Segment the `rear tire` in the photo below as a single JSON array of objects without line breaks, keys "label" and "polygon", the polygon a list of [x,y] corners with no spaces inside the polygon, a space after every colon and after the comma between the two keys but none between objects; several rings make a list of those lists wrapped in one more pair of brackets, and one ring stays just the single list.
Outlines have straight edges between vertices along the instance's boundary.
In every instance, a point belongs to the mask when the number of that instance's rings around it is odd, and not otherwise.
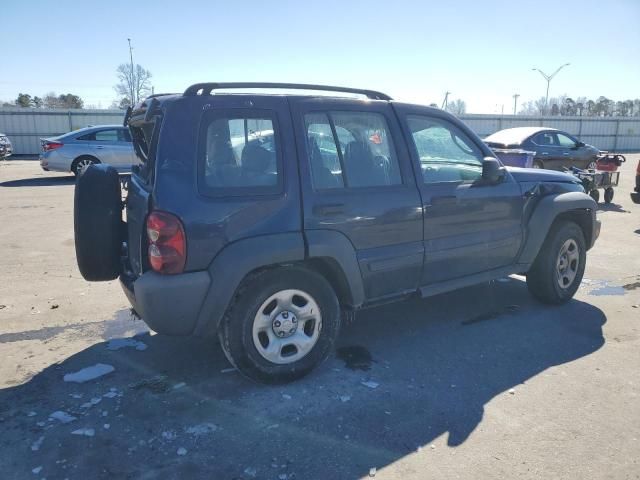
[{"label": "rear tire", "polygon": [[105,281],[112,280],[118,277],[121,269],[121,255],[123,226],[122,215],[122,202],[119,176],[115,168],[107,165],[91,165],[77,179],[74,198],[74,223],[76,256],[79,269],[83,277],[89,281]]},{"label": "rear tire", "polygon": [[611,187],[607,187],[604,191],[604,202],[609,205],[612,201],[614,197],[614,189]]},{"label": "rear tire", "polygon": [[527,286],[532,295],[543,303],[552,304],[561,304],[566,302],[574,296],[581,282],[584,273],[586,258],[586,242],[581,228],[574,222],[567,221],[554,224],[548,234],[543,245],[527,275]]},{"label": "rear tire", "polygon": [[589,194],[593,200],[597,203],[599,203],[600,195],[599,191],[596,189],[594,189],[590,191]]},{"label": "rear tire", "polygon": [[101,162],[94,157],[89,156],[83,156],[76,158],[73,162],[71,166],[71,170],[76,177],[78,177],[91,165],[99,164]]},{"label": "rear tire", "polygon": [[532,167],[535,169],[543,169],[544,167],[543,162],[539,160],[534,160]]},{"label": "rear tire", "polygon": [[249,276],[240,286],[220,325],[219,332],[220,343],[227,358],[242,374],[255,381],[263,383],[284,383],[298,379],[306,375],[326,359],[332,349],[340,327],[340,309],[336,295],[329,283],[319,273],[299,267],[283,267],[268,270]]}]

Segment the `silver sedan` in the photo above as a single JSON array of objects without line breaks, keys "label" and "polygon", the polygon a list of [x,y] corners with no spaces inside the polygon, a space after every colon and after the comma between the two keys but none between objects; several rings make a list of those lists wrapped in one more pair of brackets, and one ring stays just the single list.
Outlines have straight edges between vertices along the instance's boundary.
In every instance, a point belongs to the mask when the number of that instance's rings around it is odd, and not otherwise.
[{"label": "silver sedan", "polygon": [[132,144],[130,133],[125,127],[118,125],[104,125],[84,128],[60,136],[41,139],[42,149],[40,156],[40,163],[43,170],[50,171],[73,172],[76,176],[92,163],[105,163],[113,166],[120,172],[129,172],[133,164],[138,162]]}]

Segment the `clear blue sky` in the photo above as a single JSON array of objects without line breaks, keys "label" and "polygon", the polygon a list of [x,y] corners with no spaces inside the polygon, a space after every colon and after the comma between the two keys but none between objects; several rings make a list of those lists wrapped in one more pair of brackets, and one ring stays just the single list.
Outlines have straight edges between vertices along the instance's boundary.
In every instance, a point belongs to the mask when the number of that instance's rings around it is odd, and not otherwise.
[{"label": "clear blue sky", "polygon": [[525,1],[494,0],[440,1],[410,0],[353,2],[344,0],[298,1],[165,1],[141,2],[112,0],[108,2],[3,0],[0,36],[0,100],[13,100],[19,92],[41,95],[49,91],[78,93],[87,103],[107,107],[116,96],[113,89],[117,64],[128,62],[127,36],[133,39],[135,61],[151,71],[156,92],[183,91],[189,84],[201,81],[268,81],[321,83],[377,89],[399,99],[421,103],[441,103],[445,90],[466,101],[470,113],[487,113],[512,110],[514,92],[520,94],[520,102],[544,96],[546,81],[530,68],[537,67],[549,73],[563,63],[572,62],[552,81],[550,96],[566,93],[574,97],[604,95],[615,100],[640,97],[640,0],[547,0]]}]

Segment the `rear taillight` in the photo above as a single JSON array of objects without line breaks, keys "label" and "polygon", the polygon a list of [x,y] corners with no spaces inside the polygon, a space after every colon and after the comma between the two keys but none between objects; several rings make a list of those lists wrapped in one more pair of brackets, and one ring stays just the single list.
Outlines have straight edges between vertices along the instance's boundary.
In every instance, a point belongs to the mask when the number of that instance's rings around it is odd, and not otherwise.
[{"label": "rear taillight", "polygon": [[186,238],[182,224],[176,216],[165,212],[155,211],[148,216],[146,224],[147,228],[148,246],[148,256],[150,264],[153,270],[159,273],[166,274],[175,274],[182,273],[184,269],[186,258]]},{"label": "rear taillight", "polygon": [[44,143],[43,144],[43,148],[44,152],[46,152],[54,150],[63,146],[64,144],[60,142],[46,142]]}]

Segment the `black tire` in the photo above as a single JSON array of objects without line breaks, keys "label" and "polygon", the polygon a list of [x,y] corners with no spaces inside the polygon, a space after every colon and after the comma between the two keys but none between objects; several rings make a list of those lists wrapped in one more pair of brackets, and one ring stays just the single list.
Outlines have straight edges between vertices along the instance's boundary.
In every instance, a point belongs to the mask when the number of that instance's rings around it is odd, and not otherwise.
[{"label": "black tire", "polygon": [[540,160],[534,160],[533,163],[533,168],[542,169],[544,168],[544,165],[542,161]]},{"label": "black tire", "polygon": [[[243,374],[254,381],[270,384],[286,383],[303,377],[325,360],[331,351],[340,328],[341,321],[339,303],[334,291],[328,282],[319,273],[300,267],[280,267],[249,276],[240,286],[220,325],[218,334],[222,348],[228,360]],[[253,322],[260,307],[275,293],[289,289],[300,290],[309,295],[316,303],[321,314],[321,326],[317,341],[306,355],[292,363],[280,364],[269,361],[258,352],[253,337]]]},{"label": "black tire", "polygon": [[600,194],[598,190],[596,189],[594,189],[590,191],[589,194],[593,200],[597,203],[598,203],[600,198]]},{"label": "black tire", "polygon": [[[527,273],[527,286],[532,295],[542,302],[548,304],[563,304],[572,298],[578,289],[583,277],[586,259],[586,244],[583,232],[576,223],[568,221],[555,222],[546,239],[531,268]],[[576,274],[571,283],[561,286],[557,276],[557,272],[560,250],[569,240],[573,240],[577,247],[578,263],[576,267]]]},{"label": "black tire", "polygon": [[84,155],[75,159],[72,163],[71,168],[72,173],[77,177],[81,174],[82,167],[87,164],[93,165],[100,164],[100,161],[96,158],[88,155]]},{"label": "black tire", "polygon": [[614,189],[611,187],[607,187],[604,191],[604,201],[605,203],[610,204],[612,201],[614,197]]},{"label": "black tire", "polygon": [[107,165],[91,165],[83,174],[78,177],[75,187],[74,206],[74,218],[75,244],[77,263],[83,278],[89,281],[107,281],[117,278],[121,269],[121,249],[123,228],[122,213],[122,203],[119,176],[115,168]]}]

